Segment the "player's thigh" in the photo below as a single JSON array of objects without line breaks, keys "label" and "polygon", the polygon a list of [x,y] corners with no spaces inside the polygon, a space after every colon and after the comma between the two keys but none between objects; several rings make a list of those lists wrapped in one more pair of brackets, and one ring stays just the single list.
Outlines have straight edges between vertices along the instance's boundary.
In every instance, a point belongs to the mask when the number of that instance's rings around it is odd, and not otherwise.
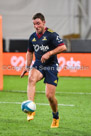
[{"label": "player's thigh", "polygon": [[45,72],[45,78],[44,83],[53,84],[51,85],[57,86],[58,80],[58,72],[56,64],[51,65],[53,66],[47,67],[47,68]]},{"label": "player's thigh", "polygon": [[46,96],[49,97],[54,97],[55,96],[56,86],[51,84],[46,83],[46,87],[45,92],[46,90]]},{"label": "player's thigh", "polygon": [[36,82],[42,79],[43,78],[43,74],[38,70],[34,68],[32,68],[29,72],[29,80],[35,82]]}]

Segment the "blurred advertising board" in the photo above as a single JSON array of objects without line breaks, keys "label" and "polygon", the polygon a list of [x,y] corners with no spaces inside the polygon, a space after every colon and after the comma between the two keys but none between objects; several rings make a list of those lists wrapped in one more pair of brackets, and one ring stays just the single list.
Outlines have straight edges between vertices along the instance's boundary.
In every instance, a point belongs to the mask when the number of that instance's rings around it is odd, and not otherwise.
[{"label": "blurred advertising board", "polygon": [[[59,76],[76,76],[87,77],[91,77],[91,62],[90,57],[91,59],[91,53],[62,53],[57,55],[58,58],[59,66],[58,65]],[[3,65],[2,67],[4,76],[5,75],[20,75],[22,72],[26,63],[26,53],[3,53]],[[34,59],[33,58],[32,64],[34,63]]]}]

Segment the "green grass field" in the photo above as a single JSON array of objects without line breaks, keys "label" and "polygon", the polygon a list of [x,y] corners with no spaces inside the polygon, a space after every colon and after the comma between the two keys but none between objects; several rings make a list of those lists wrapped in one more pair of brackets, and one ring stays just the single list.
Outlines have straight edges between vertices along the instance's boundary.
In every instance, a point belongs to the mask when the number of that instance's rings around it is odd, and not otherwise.
[{"label": "green grass field", "polygon": [[[48,101],[46,97],[44,92],[45,90],[45,85],[42,80],[37,84],[36,88],[36,92],[35,101],[37,105],[36,115],[34,120],[30,122],[27,122],[26,117],[26,113],[21,112],[21,102],[27,100],[27,95],[26,91],[27,85],[27,76],[21,79],[19,76],[4,76],[4,87],[3,91],[0,91],[0,136],[91,136],[91,78],[71,77],[60,77],[59,80],[58,86],[56,90],[56,96],[58,100],[59,105],[60,121],[60,127],[54,129],[50,128],[50,127],[52,120],[52,115],[51,110],[49,105],[42,105],[43,104],[48,104]],[[39,103],[41,104],[40,106]]]}]

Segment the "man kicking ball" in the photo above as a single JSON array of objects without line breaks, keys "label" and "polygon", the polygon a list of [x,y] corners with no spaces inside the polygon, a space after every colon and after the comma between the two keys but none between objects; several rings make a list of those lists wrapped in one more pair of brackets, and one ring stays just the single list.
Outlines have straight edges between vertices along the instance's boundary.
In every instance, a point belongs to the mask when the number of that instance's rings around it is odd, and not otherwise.
[{"label": "man kicking ball", "polygon": [[[57,98],[56,100],[55,93],[58,81],[58,75],[57,77],[58,71],[57,69],[58,65],[57,54],[58,54],[66,50],[66,47],[62,40],[57,33],[46,27],[45,24],[46,23],[44,15],[40,13],[36,13],[32,18],[34,27],[36,32],[35,32],[30,36],[29,41],[28,49],[26,55],[26,59],[27,63],[25,68],[22,74],[21,75],[22,78],[26,72],[29,72],[28,83],[27,92],[28,100],[30,100],[34,101],[35,91],[35,86],[37,82],[44,78],[44,82],[46,85],[45,89],[46,95],[46,96],[48,99],[50,106],[52,110],[53,120],[51,126],[51,128],[55,128],[59,127],[59,116]],[[34,119],[35,112],[27,115],[27,119],[28,121]],[[35,61],[33,65],[31,70],[30,71],[30,66],[32,62],[33,55],[33,51],[35,55]]]}]

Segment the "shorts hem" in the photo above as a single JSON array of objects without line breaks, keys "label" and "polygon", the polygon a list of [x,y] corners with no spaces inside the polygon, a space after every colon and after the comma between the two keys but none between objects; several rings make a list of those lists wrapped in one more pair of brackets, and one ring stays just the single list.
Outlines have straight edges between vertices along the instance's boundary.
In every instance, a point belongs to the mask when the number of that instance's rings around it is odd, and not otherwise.
[{"label": "shorts hem", "polygon": [[57,84],[47,82],[43,82],[46,84],[47,83],[52,85],[57,86]]}]

